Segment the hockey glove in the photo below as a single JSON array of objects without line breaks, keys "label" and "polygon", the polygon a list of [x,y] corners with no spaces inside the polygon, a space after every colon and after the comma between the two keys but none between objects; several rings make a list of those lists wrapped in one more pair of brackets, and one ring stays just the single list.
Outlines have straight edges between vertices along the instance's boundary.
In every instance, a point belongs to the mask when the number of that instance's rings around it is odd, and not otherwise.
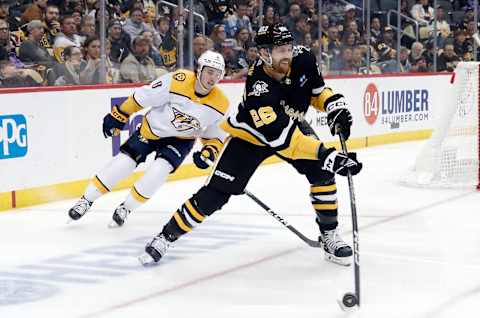
[{"label": "hockey glove", "polygon": [[107,114],[104,118],[103,121],[103,128],[102,126],[104,137],[107,138],[113,136],[116,129],[122,129],[124,126],[128,121],[128,116],[124,114],[118,110],[117,106],[114,106],[111,113]]},{"label": "hockey glove", "polygon": [[347,157],[345,154],[337,152],[334,148],[329,148],[325,154],[323,165],[322,169],[337,174],[344,176],[347,176],[347,171],[350,171],[351,175],[357,175],[361,170],[363,165],[357,159],[356,153],[352,152],[349,152]]},{"label": "hockey glove", "polygon": [[193,153],[193,159],[194,163],[198,168],[202,169],[206,169],[211,165],[207,162],[210,161],[210,163],[214,162],[218,154],[217,148],[211,145],[205,145],[201,150]]},{"label": "hockey glove", "polygon": [[334,94],[325,101],[325,108],[327,112],[327,122],[329,126],[330,131],[333,137],[337,133],[336,129],[337,125],[338,125],[343,136],[346,141],[350,135],[350,128],[352,124],[352,116],[350,112],[347,107],[347,104],[343,95],[339,94]]}]

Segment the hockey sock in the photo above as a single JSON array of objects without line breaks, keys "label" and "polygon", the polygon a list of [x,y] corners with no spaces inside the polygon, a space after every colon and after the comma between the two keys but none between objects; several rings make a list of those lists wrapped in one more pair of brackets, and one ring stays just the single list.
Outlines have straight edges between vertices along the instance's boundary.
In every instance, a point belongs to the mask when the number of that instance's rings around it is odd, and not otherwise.
[{"label": "hockey sock", "polygon": [[194,227],[203,222],[205,215],[199,211],[197,207],[192,204],[192,200],[189,199],[175,212],[173,216],[165,226],[162,232],[167,237],[175,237],[175,239],[191,231]]},{"label": "hockey sock", "polygon": [[337,191],[335,182],[331,182],[330,184],[315,185],[311,185],[311,191],[310,196],[313,207],[316,211],[317,217],[316,221],[319,226],[321,231],[325,231],[335,229],[338,224],[337,218],[338,214],[337,209],[337,197],[336,193]]},{"label": "hockey sock", "polygon": [[135,209],[144,203],[150,198],[151,198],[156,191],[165,181],[167,177],[173,169],[170,163],[165,160],[161,158],[157,158],[146,171],[143,177],[135,183],[125,201],[124,205],[127,209],[131,211]]},{"label": "hockey sock", "polygon": [[120,153],[112,159],[109,164],[98,173],[92,180],[88,186],[85,192],[84,196],[88,201],[92,202],[98,198],[102,195],[108,192],[121,180],[129,175],[135,170],[136,166],[136,162],[125,154]]}]

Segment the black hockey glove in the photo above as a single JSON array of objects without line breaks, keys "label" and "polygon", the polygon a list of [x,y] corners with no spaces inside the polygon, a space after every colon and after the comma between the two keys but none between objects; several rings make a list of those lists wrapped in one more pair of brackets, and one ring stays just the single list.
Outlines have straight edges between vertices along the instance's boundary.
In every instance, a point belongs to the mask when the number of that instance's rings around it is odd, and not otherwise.
[{"label": "black hockey glove", "polygon": [[128,116],[122,113],[118,110],[117,106],[114,106],[111,113],[108,114],[104,117],[103,122],[103,128],[102,126],[104,137],[107,138],[113,136],[116,129],[122,129],[124,126],[128,121]]},{"label": "black hockey glove", "polygon": [[206,145],[199,151],[197,151],[193,153],[193,159],[194,163],[198,168],[203,169],[207,169],[210,165],[210,164],[214,162],[218,154],[217,148],[211,145]]},{"label": "black hockey glove", "polygon": [[339,175],[346,176],[348,171],[350,171],[351,175],[357,175],[361,170],[363,165],[357,159],[356,153],[352,152],[348,152],[348,158],[345,154],[337,152],[334,148],[329,148],[322,157],[324,158],[322,170],[323,169]]},{"label": "black hockey glove", "polygon": [[329,126],[332,136],[337,135],[336,127],[338,125],[343,136],[346,141],[350,137],[350,128],[352,124],[352,116],[350,112],[347,107],[347,104],[343,95],[339,94],[334,94],[325,101],[325,108],[327,112],[327,122]]}]

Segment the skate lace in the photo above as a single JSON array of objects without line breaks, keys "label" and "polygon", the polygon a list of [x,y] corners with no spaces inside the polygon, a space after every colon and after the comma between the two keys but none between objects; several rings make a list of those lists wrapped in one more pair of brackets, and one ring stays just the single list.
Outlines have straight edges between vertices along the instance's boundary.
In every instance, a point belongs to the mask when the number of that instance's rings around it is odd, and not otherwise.
[{"label": "skate lace", "polygon": [[166,238],[162,235],[158,237],[155,237],[151,244],[152,247],[159,253],[163,256],[165,256],[164,255],[170,246],[170,242],[166,240]]},{"label": "skate lace", "polygon": [[84,215],[89,208],[90,208],[91,204],[87,199],[83,198],[81,198],[73,208],[73,210],[81,215]]},{"label": "skate lace", "polygon": [[331,230],[333,231],[325,231],[324,236],[324,242],[327,247],[330,251],[334,251],[343,247],[348,246],[343,240],[336,230]]}]

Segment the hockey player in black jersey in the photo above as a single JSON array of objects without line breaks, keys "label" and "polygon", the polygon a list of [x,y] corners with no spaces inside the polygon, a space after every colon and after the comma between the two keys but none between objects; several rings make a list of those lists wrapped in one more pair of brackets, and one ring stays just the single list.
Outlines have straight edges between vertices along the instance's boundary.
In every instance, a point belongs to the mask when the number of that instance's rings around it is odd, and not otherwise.
[{"label": "hockey player in black jersey", "polygon": [[361,171],[362,165],[356,158],[356,153],[350,153],[346,156],[332,148],[327,148],[314,136],[313,129],[302,119],[310,105],[321,111],[327,111],[327,121],[332,135],[337,134],[336,126],[346,139],[349,138],[352,118],[343,95],[333,93],[331,89],[326,87],[317,65],[315,56],[306,48],[292,45],[293,37],[287,28],[282,25],[260,27],[255,40],[259,49],[259,59],[250,68],[246,81],[243,99],[239,106],[227,119],[221,127],[230,134],[206,184],[177,210],[161,232],[148,243],[140,260],[143,264],[159,261],[173,242],[199,225],[206,218],[226,204],[231,195],[241,194],[258,166],[271,155],[276,155],[290,163],[300,173],[306,176],[311,185],[310,196],[320,233],[319,240],[323,243],[326,259],[344,265],[350,265],[352,250],[341,238],[337,231],[337,203],[335,174],[346,176],[348,170],[354,175]]}]

